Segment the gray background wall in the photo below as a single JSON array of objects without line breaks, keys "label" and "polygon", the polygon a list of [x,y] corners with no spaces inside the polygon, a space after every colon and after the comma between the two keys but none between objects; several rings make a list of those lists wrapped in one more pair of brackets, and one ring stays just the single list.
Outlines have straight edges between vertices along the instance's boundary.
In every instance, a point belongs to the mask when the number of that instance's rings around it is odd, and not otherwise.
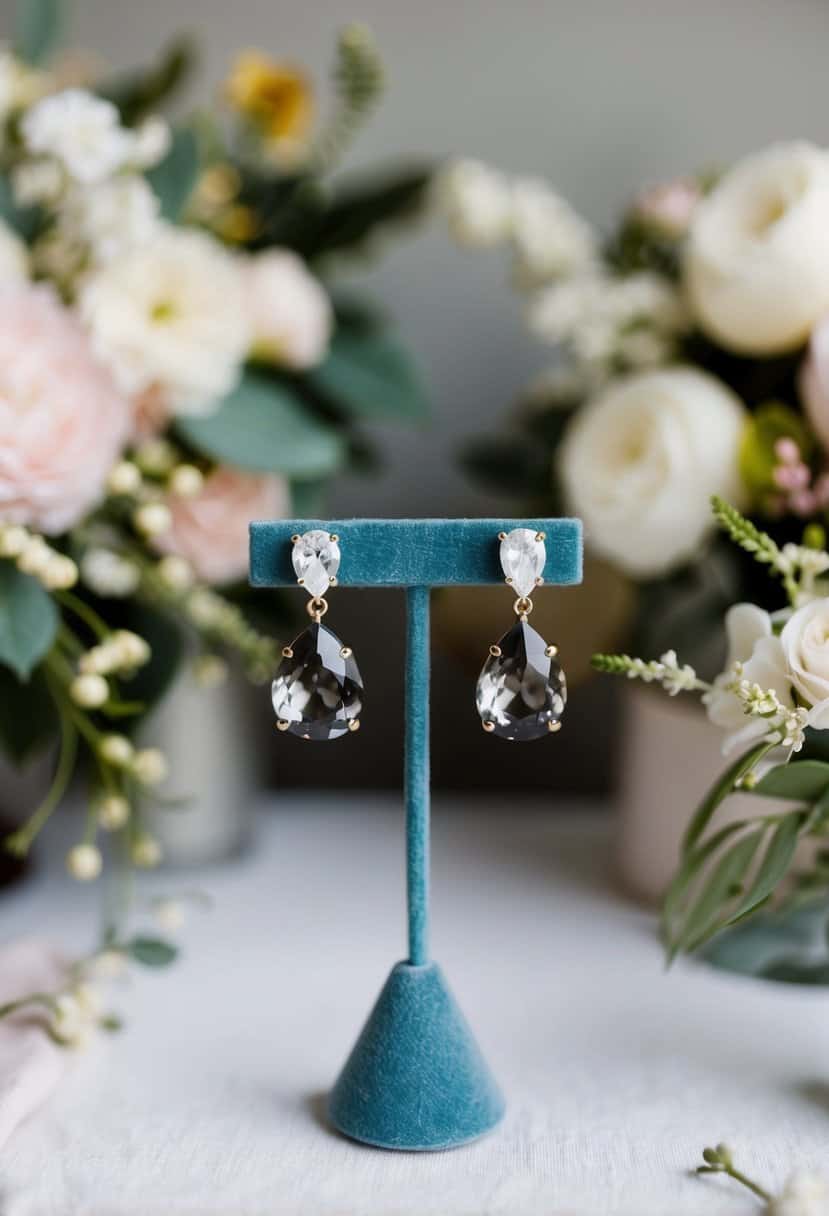
[{"label": "gray background wall", "polygon": [[[514,171],[543,172],[596,223],[607,224],[641,184],[735,156],[776,139],[802,137],[825,142],[829,128],[829,2],[822,0],[516,0],[510,3],[420,0],[291,0],[75,0],[71,39],[124,66],[149,56],[177,27],[193,31],[203,44],[202,95],[222,78],[234,49],[249,45],[304,62],[324,82],[335,28],[356,17],[373,27],[387,63],[389,82],[385,102],[354,148],[353,164],[371,163],[379,157],[475,155]],[[370,481],[349,480],[338,486],[331,509],[342,514],[473,514],[502,508],[459,478],[453,456],[459,439],[494,422],[529,375],[543,365],[544,354],[523,331],[518,304],[506,288],[506,264],[496,255],[468,255],[454,248],[436,224],[391,248],[380,264],[354,273],[383,296],[421,362],[435,401],[435,425],[415,435],[389,428],[381,435],[387,459],[384,474]],[[485,739],[479,739],[457,696],[468,695],[467,681],[450,672],[437,688],[439,720],[449,741],[438,753],[438,768],[446,783],[459,784],[483,761]],[[377,631],[398,635],[396,608],[381,614],[377,601],[342,596],[332,613],[359,653],[377,645]],[[378,747],[378,737],[348,743],[355,780],[385,780],[391,773],[377,755],[395,760],[394,711],[375,715],[376,729],[388,729],[387,748]],[[586,729],[566,751],[571,782],[602,782],[606,764],[587,743],[586,723],[602,710],[593,691],[575,709]],[[500,767],[509,781],[518,778],[516,748]],[[550,781],[550,752],[528,780]],[[380,697],[396,710],[401,687],[393,682]],[[1,0],[2,27],[9,29],[12,0]]]}]

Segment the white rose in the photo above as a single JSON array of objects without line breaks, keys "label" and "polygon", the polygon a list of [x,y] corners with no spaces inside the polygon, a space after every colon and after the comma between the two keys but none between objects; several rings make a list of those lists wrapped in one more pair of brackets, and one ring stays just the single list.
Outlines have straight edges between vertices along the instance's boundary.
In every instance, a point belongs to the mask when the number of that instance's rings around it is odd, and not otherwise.
[{"label": "white rose", "polygon": [[71,88],[51,95],[36,103],[26,114],[20,124],[25,145],[31,152],[53,156],[61,162],[70,176],[85,184],[100,182],[121,168],[128,160],[134,144],[134,136],[122,127],[118,110],[110,101],[95,96],[85,89]]},{"label": "white rose", "polygon": [[489,248],[498,245],[509,233],[511,218],[511,198],[509,184],[504,176],[484,163],[474,160],[466,159],[455,162],[447,168],[438,180],[438,202],[446,215],[451,233],[459,244],[473,248]]},{"label": "white rose", "polygon": [[81,286],[77,304],[99,357],[110,366],[121,387],[132,395],[155,390],[168,410],[184,414],[208,414],[235,385],[251,341],[242,278],[237,262],[208,234],[160,224],[156,239],[89,273]]},{"label": "white rose", "polygon": [[744,354],[767,355],[792,350],[805,343],[816,322],[829,310],[829,153],[803,142],[777,145],[737,163],[697,207],[692,220],[684,268],[692,308],[701,327],[725,347]]},{"label": "white rose", "polygon": [[319,282],[307,269],[302,259],[288,250],[273,249],[250,258],[244,263],[245,295],[252,341],[252,352],[258,358],[297,370],[311,367],[322,361],[327,351],[333,323],[332,308],[327,294]]},{"label": "white rose", "polygon": [[68,194],[59,211],[59,231],[71,243],[79,243],[91,250],[96,263],[109,261],[126,253],[136,246],[148,244],[156,234],[159,221],[159,200],[144,178],[136,174],[124,174],[92,187],[72,189]]},{"label": "white rose", "polygon": [[762,718],[748,718],[738,697],[725,686],[734,679],[733,664],[742,663],[743,678],[765,690],[774,690],[783,706],[792,709],[794,705],[784,651],[780,638],[774,635],[771,616],[752,603],[739,603],[729,608],[725,620],[728,643],[728,652],[725,670],[704,698],[710,720],[729,733],[722,747],[725,754],[737,748],[748,747],[768,731],[768,723]]},{"label": "white rose", "polygon": [[695,553],[712,526],[709,498],[714,493],[733,501],[739,498],[738,446],[746,415],[740,400],[716,378],[690,367],[675,367],[636,374],[617,380],[572,418],[559,453],[559,465],[569,507],[584,520],[586,535],[593,549],[636,577],[658,576]]},{"label": "white rose", "polygon": [[809,724],[819,729],[829,729],[829,597],[813,601],[798,609],[784,626],[780,639],[791,682],[801,701],[810,710]]}]

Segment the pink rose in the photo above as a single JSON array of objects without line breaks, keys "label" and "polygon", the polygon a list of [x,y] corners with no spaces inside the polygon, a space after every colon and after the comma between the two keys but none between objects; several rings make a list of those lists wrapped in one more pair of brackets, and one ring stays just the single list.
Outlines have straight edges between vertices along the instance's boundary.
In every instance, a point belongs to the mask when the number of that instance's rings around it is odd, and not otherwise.
[{"label": "pink rose", "polygon": [[285,518],[290,508],[289,488],[285,479],[274,475],[255,475],[221,466],[205,479],[202,489],[193,497],[168,496],[167,501],[172,517],[171,527],[153,541],[160,551],[182,557],[189,562],[200,579],[213,584],[226,583],[245,576],[248,564],[248,526],[251,520]]},{"label": "pink rose", "polygon": [[678,238],[684,235],[688,229],[695,209],[702,196],[700,188],[693,180],[680,178],[651,187],[643,192],[634,204],[633,213],[640,221],[661,231],[669,237]]},{"label": "pink rose", "polygon": [[806,414],[814,431],[824,448],[829,450],[829,316],[818,323],[812,334],[806,357],[801,367],[799,379],[799,387]]},{"label": "pink rose", "polygon": [[117,388],[111,374],[95,359],[85,330],[47,287],[25,284],[0,291],[0,519],[26,525],[49,534],[61,533],[75,524],[102,497],[107,474],[127,440],[131,422],[131,406]]}]

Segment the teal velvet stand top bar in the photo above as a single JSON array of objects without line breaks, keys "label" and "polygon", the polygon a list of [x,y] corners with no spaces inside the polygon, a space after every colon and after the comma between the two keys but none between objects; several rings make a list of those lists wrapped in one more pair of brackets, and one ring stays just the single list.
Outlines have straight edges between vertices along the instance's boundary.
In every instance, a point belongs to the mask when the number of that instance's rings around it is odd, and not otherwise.
[{"label": "teal velvet stand top bar", "polygon": [[[546,533],[545,585],[574,585],[582,578],[582,529],[578,519],[290,520],[254,522],[250,528],[250,583],[256,587],[296,586],[290,537],[317,528],[340,537],[341,560],[337,587],[404,587],[408,607],[405,752],[404,771],[407,855],[408,959],[394,967],[331,1094],[328,1113],[335,1127],[353,1139],[381,1147],[414,1150],[442,1149],[468,1142],[494,1127],[503,1115],[504,1101],[438,966],[429,957],[429,596],[431,587],[503,583],[497,534],[521,526]],[[370,730],[370,689],[364,726]],[[505,587],[505,616],[509,610],[509,596]]]}]

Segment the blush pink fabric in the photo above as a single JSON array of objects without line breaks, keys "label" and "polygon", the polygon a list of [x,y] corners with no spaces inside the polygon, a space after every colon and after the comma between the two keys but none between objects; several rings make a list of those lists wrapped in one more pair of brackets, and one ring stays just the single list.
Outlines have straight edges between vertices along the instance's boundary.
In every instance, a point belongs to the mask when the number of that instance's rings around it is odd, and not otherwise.
[{"label": "blush pink fabric", "polygon": [[[53,1042],[44,1030],[42,1013],[22,1011],[0,1020],[0,1149],[17,1126],[44,1102],[63,1076],[68,1066],[70,1053]],[[56,951],[46,943],[35,940],[23,940],[0,947],[0,1005],[34,991],[54,991],[65,982],[67,971],[66,963]]]}]

